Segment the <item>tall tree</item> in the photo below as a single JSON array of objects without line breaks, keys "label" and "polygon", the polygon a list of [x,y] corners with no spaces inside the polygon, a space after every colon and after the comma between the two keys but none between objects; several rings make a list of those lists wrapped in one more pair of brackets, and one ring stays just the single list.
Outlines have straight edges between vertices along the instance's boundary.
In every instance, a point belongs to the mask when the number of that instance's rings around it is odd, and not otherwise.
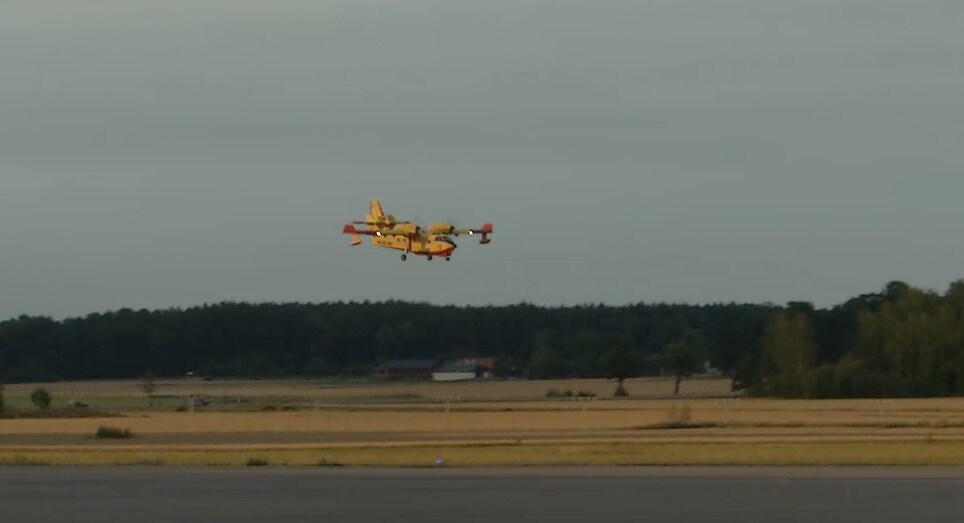
[{"label": "tall tree", "polygon": [[628,392],[624,389],[624,381],[628,378],[635,376],[639,367],[639,361],[635,354],[623,344],[617,344],[607,353],[606,360],[607,373],[609,378],[617,380],[618,385],[614,395],[617,396],[628,396]]},{"label": "tall tree", "polygon": [[674,395],[678,395],[681,383],[684,378],[689,377],[698,372],[703,364],[699,351],[692,343],[682,340],[678,340],[667,345],[664,349],[664,355],[663,360],[664,368],[675,377],[674,391]]},{"label": "tall tree", "polygon": [[814,339],[814,334],[807,315],[800,312],[792,313],[782,312],[774,314],[766,327],[762,347],[762,370],[764,391],[769,394],[792,397],[806,396],[809,374],[814,365],[817,349]]}]

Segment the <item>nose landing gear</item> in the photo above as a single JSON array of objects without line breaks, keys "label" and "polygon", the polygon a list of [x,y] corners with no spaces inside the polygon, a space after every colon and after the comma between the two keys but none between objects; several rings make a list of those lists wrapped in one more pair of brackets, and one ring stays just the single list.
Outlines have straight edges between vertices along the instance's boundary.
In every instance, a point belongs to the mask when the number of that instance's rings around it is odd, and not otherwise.
[{"label": "nose landing gear", "polygon": [[401,258],[402,261],[406,261],[407,259],[407,255],[402,253]]}]

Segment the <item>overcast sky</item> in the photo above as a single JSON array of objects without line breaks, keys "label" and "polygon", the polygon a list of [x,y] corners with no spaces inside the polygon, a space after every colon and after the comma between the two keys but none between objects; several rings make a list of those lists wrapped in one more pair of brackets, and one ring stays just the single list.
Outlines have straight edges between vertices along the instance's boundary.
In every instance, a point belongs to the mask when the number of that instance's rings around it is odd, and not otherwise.
[{"label": "overcast sky", "polygon": [[[809,300],[826,307],[897,280],[942,291],[964,272],[964,3],[958,1],[814,0],[495,1],[239,0],[14,0],[0,6],[0,319],[24,313],[61,317],[119,308],[186,306],[223,301],[415,300],[459,304],[688,302],[692,303]],[[346,221],[362,218],[373,196],[400,218],[474,225],[494,221],[496,233],[490,246],[462,237],[452,262],[411,259],[368,245],[352,248],[340,230]]]}]

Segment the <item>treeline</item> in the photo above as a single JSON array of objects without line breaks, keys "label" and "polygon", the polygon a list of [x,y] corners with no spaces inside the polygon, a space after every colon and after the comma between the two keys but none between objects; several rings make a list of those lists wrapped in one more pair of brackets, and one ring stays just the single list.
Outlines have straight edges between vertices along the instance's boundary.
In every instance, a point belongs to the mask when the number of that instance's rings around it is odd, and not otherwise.
[{"label": "treeline", "polygon": [[884,294],[864,303],[848,314],[850,323],[846,353],[837,355],[829,354],[821,347],[821,323],[814,324],[812,320],[834,314],[826,311],[789,310],[775,314],[767,323],[761,345],[760,361],[749,380],[752,390],[760,395],[827,398],[848,397],[946,396],[964,394],[964,281],[952,284],[944,295],[911,288],[901,283],[892,283]]},{"label": "treeline", "polygon": [[120,311],[58,321],[49,318],[24,316],[0,323],[0,381],[19,382],[141,377],[148,371],[160,376],[179,376],[189,372],[212,377],[235,377],[369,375],[376,364],[402,358],[496,356],[498,375],[540,378],[612,376],[612,350],[616,346],[631,356],[633,376],[672,372],[673,362],[693,357],[734,378],[734,387],[765,395],[803,397],[948,395],[964,393],[964,283],[954,283],[945,295],[915,289],[895,281],[880,292],[857,297],[834,308],[816,309],[806,302],[777,305],[719,304],[710,305],[648,304],[609,306],[541,307],[529,304],[482,307],[460,307],[401,302],[251,304],[225,303],[185,309]]}]

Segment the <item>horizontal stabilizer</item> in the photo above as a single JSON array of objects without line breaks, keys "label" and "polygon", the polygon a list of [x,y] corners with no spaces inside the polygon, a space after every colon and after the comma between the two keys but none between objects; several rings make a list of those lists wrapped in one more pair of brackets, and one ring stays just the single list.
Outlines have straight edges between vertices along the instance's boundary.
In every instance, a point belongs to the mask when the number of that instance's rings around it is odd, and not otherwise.
[{"label": "horizontal stabilizer", "polygon": [[343,229],[343,234],[364,235],[370,235],[368,236],[377,235],[381,235],[381,233],[377,231],[367,230],[357,230],[354,226],[350,224],[346,224]]}]

